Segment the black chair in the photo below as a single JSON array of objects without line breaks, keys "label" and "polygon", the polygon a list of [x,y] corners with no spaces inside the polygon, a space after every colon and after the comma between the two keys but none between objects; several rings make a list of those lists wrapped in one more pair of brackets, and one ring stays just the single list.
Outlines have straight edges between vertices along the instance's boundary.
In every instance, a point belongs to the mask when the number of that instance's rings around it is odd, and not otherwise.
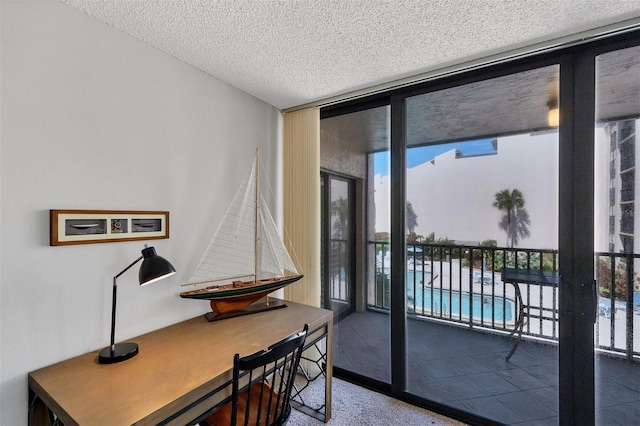
[{"label": "black chair", "polygon": [[277,343],[273,344],[269,348],[241,358],[239,354],[235,355],[234,360],[232,394],[232,400],[210,415],[201,424],[212,426],[234,426],[238,425],[251,426],[268,426],[285,424],[289,417],[291,409],[290,400],[293,387],[309,325],[305,324],[303,330]]}]

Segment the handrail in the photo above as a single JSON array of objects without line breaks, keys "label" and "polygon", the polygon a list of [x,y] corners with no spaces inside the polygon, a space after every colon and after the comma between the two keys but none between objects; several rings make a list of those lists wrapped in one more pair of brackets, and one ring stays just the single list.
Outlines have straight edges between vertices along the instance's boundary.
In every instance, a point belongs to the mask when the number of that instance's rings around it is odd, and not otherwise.
[{"label": "handrail", "polygon": [[[422,243],[407,243],[407,314],[416,319],[445,321],[499,333],[512,333],[516,316],[514,287],[502,282],[500,272],[504,267],[541,270],[558,272],[558,250],[541,249]],[[595,252],[597,284],[600,288],[600,312],[596,324],[596,348],[623,354],[629,359],[640,356],[640,342],[634,341],[634,316],[640,309],[633,301],[633,286],[635,276],[634,261],[640,258],[640,254],[607,253]],[[543,287],[533,283],[519,283],[519,290],[527,307],[527,319],[522,331],[522,337],[557,342],[559,327],[559,285]],[[367,307],[372,310],[390,311],[390,247],[387,241],[369,241],[369,276],[374,277],[367,285]]]}]

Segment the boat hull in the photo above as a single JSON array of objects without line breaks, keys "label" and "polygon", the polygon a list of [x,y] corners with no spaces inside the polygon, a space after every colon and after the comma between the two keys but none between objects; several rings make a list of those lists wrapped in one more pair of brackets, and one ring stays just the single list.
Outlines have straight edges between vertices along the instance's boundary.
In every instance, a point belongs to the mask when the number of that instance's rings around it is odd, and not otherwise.
[{"label": "boat hull", "polygon": [[301,279],[304,275],[295,275],[293,276],[263,280],[256,282],[242,282],[180,293],[180,297],[194,299],[209,300],[212,311],[218,314],[222,314],[240,311],[272,292],[291,284]]}]

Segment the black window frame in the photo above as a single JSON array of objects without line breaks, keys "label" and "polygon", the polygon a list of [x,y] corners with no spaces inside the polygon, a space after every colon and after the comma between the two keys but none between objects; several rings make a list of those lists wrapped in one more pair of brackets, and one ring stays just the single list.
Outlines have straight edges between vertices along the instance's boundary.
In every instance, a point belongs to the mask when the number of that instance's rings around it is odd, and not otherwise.
[{"label": "black window frame", "polygon": [[[324,107],[319,111],[322,119],[386,105],[391,105],[391,234],[390,243],[392,247],[405,246],[406,154],[405,125],[405,98],[556,64],[560,64],[560,106],[562,124],[559,129],[560,148],[559,157],[559,202],[563,207],[559,219],[559,228],[565,231],[559,234],[560,272],[563,289],[560,300],[560,312],[561,316],[559,354],[559,392],[560,424],[595,424],[595,387],[593,327],[596,306],[593,255],[585,257],[585,253],[593,253],[594,158],[595,96],[595,58],[602,54],[640,45],[640,30],[635,28],[581,43],[503,61],[412,85],[386,91]],[[406,392],[406,302],[403,297],[406,293],[405,273],[406,253],[402,250],[393,250],[391,260],[392,297],[391,302],[391,386],[366,381],[361,383],[398,398],[464,421],[483,424],[486,420],[416,396]],[[344,377],[354,380],[347,372]]]}]

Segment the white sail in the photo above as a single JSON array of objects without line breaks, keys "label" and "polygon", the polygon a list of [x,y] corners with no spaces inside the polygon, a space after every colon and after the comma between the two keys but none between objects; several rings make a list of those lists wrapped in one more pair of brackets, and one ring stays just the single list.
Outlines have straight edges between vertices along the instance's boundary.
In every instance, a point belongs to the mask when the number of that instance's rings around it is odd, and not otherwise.
[{"label": "white sail", "polygon": [[298,273],[280,236],[274,221],[263,198],[258,192],[257,176],[259,159],[257,154],[251,169],[243,181],[232,203],[187,284],[214,283],[222,285],[235,280],[242,280],[280,277]]},{"label": "white sail", "polygon": [[273,218],[270,213],[263,198],[260,195],[259,221],[261,233],[260,242],[260,256],[261,254],[260,268],[262,273],[261,277],[286,276],[298,273],[292,260],[279,234]]}]

